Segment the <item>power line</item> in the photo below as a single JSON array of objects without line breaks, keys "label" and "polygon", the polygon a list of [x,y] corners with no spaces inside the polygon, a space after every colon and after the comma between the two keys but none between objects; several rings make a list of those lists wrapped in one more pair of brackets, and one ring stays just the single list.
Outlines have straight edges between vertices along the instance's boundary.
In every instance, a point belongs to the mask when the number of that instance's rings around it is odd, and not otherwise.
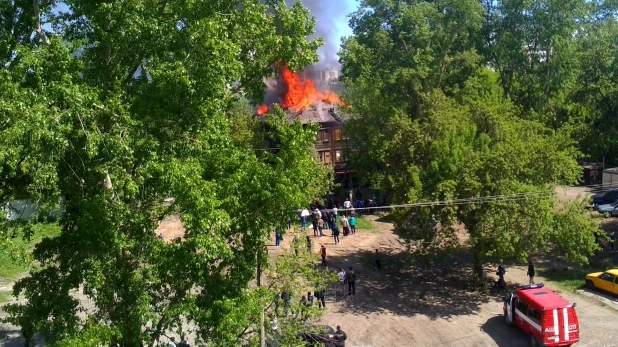
[{"label": "power line", "polygon": [[[451,200],[444,200],[403,204],[395,204],[384,206],[349,208],[339,208],[336,210],[343,212],[347,211],[378,210],[401,208],[426,207],[447,206],[466,205],[476,203],[488,203],[505,202],[526,200],[532,198],[548,197],[554,195],[556,190],[545,190],[543,191],[519,193],[487,196],[471,198],[463,198]],[[604,183],[578,187],[579,188],[591,188],[595,187],[604,188],[609,188],[604,190],[598,190],[598,192],[602,192],[618,188],[618,182],[614,183]],[[326,211],[332,212],[334,209],[326,209]],[[301,212],[303,210],[296,210],[297,212]]]}]

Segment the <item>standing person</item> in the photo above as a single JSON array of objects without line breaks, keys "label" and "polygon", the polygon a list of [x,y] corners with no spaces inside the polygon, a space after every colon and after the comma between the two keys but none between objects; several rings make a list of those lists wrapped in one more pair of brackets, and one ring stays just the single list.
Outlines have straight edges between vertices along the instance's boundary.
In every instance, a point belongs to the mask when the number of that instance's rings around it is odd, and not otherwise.
[{"label": "standing person", "polygon": [[278,317],[279,314],[278,309],[279,309],[280,301],[280,294],[277,292],[275,292],[273,300],[275,307],[275,313]]},{"label": "standing person", "polygon": [[529,281],[529,285],[535,284],[534,283],[535,269],[533,265],[531,260],[529,260],[528,264],[528,268],[527,275],[528,275],[530,279]]},{"label": "standing person", "polygon": [[356,205],[355,207],[358,209],[358,216],[361,217],[362,215],[362,211],[363,205],[364,207],[363,200],[361,198],[357,198]]},{"label": "standing person", "polygon": [[291,223],[291,217],[288,216],[288,229],[289,229],[293,228],[291,226],[292,221]]},{"label": "standing person", "polygon": [[280,241],[281,243],[282,237],[281,232],[278,230],[276,230],[275,234],[276,242],[276,246],[280,246]]},{"label": "standing person", "polygon": [[314,236],[317,236],[318,228],[318,221],[319,219],[315,213],[312,218],[312,225],[314,233]]},{"label": "standing person", "polygon": [[329,227],[329,213],[326,211],[325,211],[322,213],[323,229],[325,228],[328,229]]},{"label": "standing person", "polygon": [[336,223],[333,223],[332,225],[332,229],[334,240],[335,240],[335,244],[338,244],[339,242],[339,231],[338,227]]},{"label": "standing person", "polygon": [[303,232],[306,231],[307,221],[307,219],[310,215],[309,211],[305,208],[301,211],[301,229]]},{"label": "standing person", "polygon": [[291,296],[289,292],[287,291],[283,291],[281,295],[281,299],[283,300],[284,310],[284,315],[288,316],[288,310],[290,307],[290,298]]},{"label": "standing person", "polygon": [[355,295],[355,284],[356,276],[355,272],[351,266],[349,269],[349,270],[346,275],[346,279],[348,283],[348,295]]},{"label": "standing person", "polygon": [[352,236],[353,235],[355,235],[356,229],[356,220],[355,216],[351,216],[349,222],[350,227]]},{"label": "standing person", "polygon": [[342,290],[342,296],[345,292],[345,285],[347,282],[347,275],[344,269],[342,268],[340,272],[338,273],[339,277],[339,282],[341,286]]},{"label": "standing person", "polygon": [[341,224],[343,228],[343,232],[344,236],[348,236],[348,235],[350,231],[350,225],[348,220],[345,215],[343,215],[341,220]]},{"label": "standing person", "polygon": [[300,305],[301,315],[301,319],[302,319],[306,318],[307,300],[305,296],[306,295],[302,295],[299,305]]},{"label": "standing person", "polygon": [[318,307],[321,308],[325,308],[325,289],[321,286],[323,285],[319,285],[315,288],[317,289],[314,291],[316,298],[318,302]]},{"label": "standing person", "polygon": [[311,291],[308,291],[307,294],[307,305],[308,307],[312,307],[314,301],[314,297],[311,293]]},{"label": "standing person", "polygon": [[614,230],[611,230],[609,234],[610,239],[610,243],[611,251],[615,251],[615,234]]},{"label": "standing person", "polygon": [[168,347],[177,347],[177,346],[175,342],[175,337],[171,337],[169,343],[168,342]]},{"label": "standing person", "polygon": [[307,246],[307,251],[310,255],[312,251],[312,242],[309,236],[307,234],[306,238]]},{"label": "standing person", "polygon": [[375,270],[378,271],[381,269],[381,259],[378,249],[376,249],[374,255]]},{"label": "standing person", "polygon": [[337,223],[338,215],[338,210],[337,205],[335,205],[332,210],[332,214],[333,224],[335,224]]},{"label": "standing person", "polygon": [[322,266],[326,266],[326,261],[325,263],[326,255],[326,248],[322,243],[321,246],[321,250]]},{"label": "standing person", "polygon": [[298,235],[294,235],[294,239],[293,240],[294,244],[293,247],[295,251],[296,256],[298,256],[299,242],[299,240]]},{"label": "standing person", "polygon": [[344,214],[349,216],[350,214],[349,208],[350,210],[352,206],[352,205],[349,199],[347,197],[344,202],[343,206],[346,210]]},{"label": "standing person", "polygon": [[345,341],[347,338],[347,336],[345,332],[341,329],[340,325],[337,325],[337,329],[334,336],[335,342],[335,346],[338,347],[345,347]]},{"label": "standing person", "polygon": [[323,236],[323,233],[324,221],[321,217],[318,221],[318,235],[319,237]]}]

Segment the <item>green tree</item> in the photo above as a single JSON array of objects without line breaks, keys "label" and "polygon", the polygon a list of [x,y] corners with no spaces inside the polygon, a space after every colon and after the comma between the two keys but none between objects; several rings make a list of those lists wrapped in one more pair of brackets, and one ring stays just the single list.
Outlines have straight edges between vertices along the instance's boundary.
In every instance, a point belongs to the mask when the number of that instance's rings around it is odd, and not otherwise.
[{"label": "green tree", "polygon": [[[229,105],[238,94],[257,101],[264,96],[263,78],[271,73],[272,65],[282,60],[297,69],[317,60],[316,50],[322,40],[306,41],[313,32],[314,21],[300,3],[288,8],[283,1],[244,0],[240,1],[133,1],[111,2],[67,0],[68,13],[52,15],[53,0],[42,5],[19,1],[2,3],[2,24],[11,30],[0,33],[1,58],[5,68],[0,71],[0,197],[4,201],[25,195],[42,202],[54,203],[63,196],[66,211],[61,220],[62,234],[39,243],[33,255],[40,266],[14,286],[14,295],[23,295],[28,302],[7,307],[8,321],[20,326],[28,341],[34,332],[41,332],[49,342],[70,345],[75,341],[92,346],[116,342],[123,346],[157,345],[164,333],[184,333],[191,325],[201,340],[216,345],[237,345],[240,307],[247,306],[251,315],[264,297],[261,291],[247,291],[248,284],[255,278],[257,264],[266,262],[263,248],[271,230],[284,223],[294,210],[324,193],[327,173],[310,155],[316,129],[285,121],[280,111],[265,121],[270,131],[239,134]],[[158,222],[170,214],[180,214],[186,230],[183,239],[159,241],[153,234]],[[272,137],[280,144],[278,154],[268,152],[265,138],[250,147],[247,138],[262,135]],[[39,18],[48,18],[55,32],[44,33]],[[75,297],[77,290],[89,298],[89,307]],[[174,197],[171,205],[163,202],[167,197]],[[13,14],[16,20],[3,21]],[[255,129],[248,120],[246,129]]]},{"label": "green tree", "polygon": [[[453,27],[443,13],[453,12],[478,14],[476,5],[464,2],[446,3],[457,8],[438,12],[434,3],[414,2],[365,1],[351,19],[354,36],[344,42],[341,60],[348,90],[346,100],[352,107],[352,115],[346,126],[356,152],[353,157],[355,164],[369,175],[373,183],[388,193],[393,203],[403,203],[478,199],[487,196],[513,196],[489,203],[478,200],[470,200],[462,204],[449,204],[396,211],[396,226],[412,240],[411,248],[425,255],[435,249],[451,249],[458,245],[456,226],[462,225],[470,238],[475,283],[483,277],[483,262],[490,256],[524,259],[531,253],[547,251],[552,247],[564,248],[570,259],[584,262],[595,248],[593,232],[598,228],[585,217],[571,219],[578,231],[564,236],[564,214],[557,205],[553,191],[555,185],[576,183],[581,171],[574,160],[580,155],[568,131],[550,130],[537,120],[526,120],[526,111],[505,97],[501,74],[484,65],[486,60],[478,58],[475,47],[483,33],[474,16],[457,30],[466,28],[468,35],[460,44],[439,54],[433,47],[446,47],[451,40],[450,35],[442,35],[445,29]],[[393,35],[399,28],[389,19],[399,17],[420,8],[428,10],[417,14],[415,28],[423,28],[423,37],[432,38],[421,44],[409,45],[403,39],[399,45]],[[579,206],[568,206],[568,211],[583,215],[584,210]],[[452,61],[454,66],[440,64],[433,68],[435,61]],[[467,64],[454,63],[461,56],[476,58],[466,59]],[[427,26],[436,18],[442,18],[441,25]],[[398,78],[404,75],[418,82],[412,83]],[[427,55],[422,64],[413,64],[420,61],[421,53]],[[442,71],[453,78],[444,79]],[[416,49],[406,51],[406,45]],[[460,32],[449,32],[457,37]],[[390,11],[384,16],[385,7]],[[453,20],[464,18],[456,15]]]}]

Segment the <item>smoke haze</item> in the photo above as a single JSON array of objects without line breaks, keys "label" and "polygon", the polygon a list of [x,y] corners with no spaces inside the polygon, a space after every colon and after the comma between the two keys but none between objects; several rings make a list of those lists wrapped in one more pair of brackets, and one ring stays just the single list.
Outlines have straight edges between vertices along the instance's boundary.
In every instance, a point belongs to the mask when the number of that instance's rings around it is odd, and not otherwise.
[{"label": "smoke haze", "polygon": [[[347,14],[355,10],[350,0],[299,0],[304,6],[308,8],[316,19],[315,37],[320,37],[324,39],[325,43],[318,51],[320,58],[320,62],[313,67],[314,69],[325,70],[340,70],[340,65],[338,61],[338,52],[340,48],[340,36],[346,31],[348,24]],[[289,7],[298,0],[285,0]]]}]

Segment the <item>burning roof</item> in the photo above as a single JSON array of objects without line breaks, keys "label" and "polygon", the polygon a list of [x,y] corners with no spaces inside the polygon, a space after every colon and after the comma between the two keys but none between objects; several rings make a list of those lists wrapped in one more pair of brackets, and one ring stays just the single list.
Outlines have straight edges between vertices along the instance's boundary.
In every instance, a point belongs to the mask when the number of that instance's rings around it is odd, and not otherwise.
[{"label": "burning roof", "polygon": [[[285,87],[285,93],[280,97],[279,104],[286,112],[288,120],[300,119],[303,124],[309,121],[316,123],[323,123],[338,122],[331,113],[336,106],[343,104],[339,96],[335,93],[328,91],[321,92],[317,90],[312,80],[290,70],[287,66],[282,66],[281,71],[282,81]],[[267,113],[269,108],[268,105],[259,105],[257,108],[257,114],[261,116]]]}]

